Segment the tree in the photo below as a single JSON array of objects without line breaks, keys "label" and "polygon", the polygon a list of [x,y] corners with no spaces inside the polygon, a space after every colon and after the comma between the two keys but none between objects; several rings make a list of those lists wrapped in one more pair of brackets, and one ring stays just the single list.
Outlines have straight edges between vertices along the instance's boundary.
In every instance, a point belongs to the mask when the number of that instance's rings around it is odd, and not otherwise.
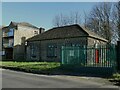
[{"label": "tree", "polygon": [[72,12],[68,15],[66,15],[60,14],[56,15],[54,19],[53,20],[53,25],[57,27],[68,25],[76,24],[80,24],[80,16],[79,12]]},{"label": "tree", "polygon": [[118,24],[119,36],[119,41],[120,39],[120,2],[119,0],[117,9],[118,11]]},{"label": "tree", "polygon": [[112,15],[111,14],[112,8],[112,4],[111,3],[103,2],[105,3],[101,3],[93,7],[92,11],[91,11],[89,16],[88,17],[86,23],[87,21],[86,27],[92,30],[108,40],[110,43],[111,41],[112,34],[111,29],[111,19]]},{"label": "tree", "polygon": [[112,14],[112,25],[111,23],[112,29],[112,34],[113,32],[112,39],[112,40],[115,44],[117,40],[120,40],[120,2],[115,2],[117,3],[114,3]]},{"label": "tree", "polygon": [[118,33],[118,40],[120,40],[120,0],[119,2],[115,4],[115,8],[113,12],[113,18],[114,24],[116,27],[116,29]]},{"label": "tree", "polygon": [[84,12],[84,27],[87,28],[87,21],[88,17],[85,11]]}]

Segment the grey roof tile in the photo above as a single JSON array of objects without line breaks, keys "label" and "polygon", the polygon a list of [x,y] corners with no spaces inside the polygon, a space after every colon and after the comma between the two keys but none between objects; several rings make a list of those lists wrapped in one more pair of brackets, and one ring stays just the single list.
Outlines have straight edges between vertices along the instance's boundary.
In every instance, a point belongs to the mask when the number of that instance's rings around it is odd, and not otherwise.
[{"label": "grey roof tile", "polygon": [[[90,31],[90,30],[85,29],[84,27],[80,27],[79,25],[75,24],[73,25],[72,25],[60,27],[53,28],[43,33],[28,39],[27,41],[33,41],[44,40],[55,39],[68,38],[75,37],[84,36],[88,36],[98,39],[102,40],[107,42],[107,40],[101,37],[95,33]],[[80,30],[81,30],[85,33],[87,33],[85,35],[81,35]]]}]

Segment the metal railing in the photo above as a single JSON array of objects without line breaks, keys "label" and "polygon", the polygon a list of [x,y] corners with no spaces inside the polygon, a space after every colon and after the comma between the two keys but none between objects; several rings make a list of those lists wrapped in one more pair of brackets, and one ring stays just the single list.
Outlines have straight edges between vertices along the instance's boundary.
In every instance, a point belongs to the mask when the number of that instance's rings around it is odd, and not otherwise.
[{"label": "metal railing", "polygon": [[4,43],[3,46],[5,48],[12,48],[13,47],[13,43],[9,44],[11,43]]},{"label": "metal railing", "polygon": [[62,46],[61,53],[61,58],[62,62],[61,63],[61,67],[62,65],[64,69],[67,69],[75,72],[76,73],[91,75],[92,74],[100,76],[103,75],[101,76],[105,75],[103,76],[111,75],[117,71],[116,58],[116,49],[115,45],[99,45],[99,47],[95,48],[97,47],[91,46],[82,46],[76,47]]},{"label": "metal railing", "polygon": [[15,36],[13,35],[15,34],[11,33],[7,32],[9,33],[3,33],[3,37],[8,37]]}]

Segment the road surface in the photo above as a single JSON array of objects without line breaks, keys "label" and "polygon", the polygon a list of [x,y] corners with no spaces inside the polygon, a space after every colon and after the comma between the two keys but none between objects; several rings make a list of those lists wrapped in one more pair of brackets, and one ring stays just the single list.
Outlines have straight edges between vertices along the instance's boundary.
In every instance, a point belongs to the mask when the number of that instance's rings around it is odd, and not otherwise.
[{"label": "road surface", "polygon": [[118,88],[118,87],[113,85],[107,81],[99,78],[81,77],[72,76],[58,75],[40,75],[28,73],[13,71],[4,69],[0,70],[2,71],[2,88],[85,88],[83,87],[92,88]]}]

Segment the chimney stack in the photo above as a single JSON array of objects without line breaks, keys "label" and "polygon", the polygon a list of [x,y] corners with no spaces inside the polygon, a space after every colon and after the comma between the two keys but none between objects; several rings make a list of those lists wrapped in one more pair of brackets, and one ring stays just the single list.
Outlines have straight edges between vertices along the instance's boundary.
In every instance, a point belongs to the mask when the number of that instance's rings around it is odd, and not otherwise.
[{"label": "chimney stack", "polygon": [[40,34],[46,31],[45,30],[44,28],[41,28],[39,29],[40,33],[39,31]]}]

